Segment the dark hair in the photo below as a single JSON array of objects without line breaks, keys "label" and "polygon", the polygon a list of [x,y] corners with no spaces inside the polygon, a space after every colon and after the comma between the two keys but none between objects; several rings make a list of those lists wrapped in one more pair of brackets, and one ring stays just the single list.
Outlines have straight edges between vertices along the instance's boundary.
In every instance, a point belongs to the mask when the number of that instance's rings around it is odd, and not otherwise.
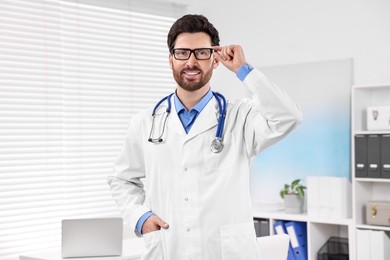
[{"label": "dark hair", "polygon": [[186,32],[191,33],[202,32],[206,33],[210,36],[211,40],[211,46],[219,46],[220,39],[219,38],[219,34],[217,30],[208,20],[205,16],[201,15],[192,15],[188,14],[178,19],[172,26],[168,34],[167,41],[168,47],[170,52],[173,50],[176,40],[179,34]]}]

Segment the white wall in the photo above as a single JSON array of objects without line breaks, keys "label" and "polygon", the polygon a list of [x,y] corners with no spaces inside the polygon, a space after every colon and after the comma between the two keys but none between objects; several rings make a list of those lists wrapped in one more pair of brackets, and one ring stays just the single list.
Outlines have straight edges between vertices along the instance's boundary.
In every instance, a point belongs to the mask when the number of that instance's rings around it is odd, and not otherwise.
[{"label": "white wall", "polygon": [[[353,84],[375,84],[390,83],[390,0],[320,0],[316,1],[306,0],[242,0],[238,1],[214,0],[193,0],[188,8],[188,13],[197,13],[206,15],[220,32],[221,44],[239,44],[243,46],[248,62],[257,67],[265,69],[266,73],[272,66],[279,66],[337,60],[352,59],[353,74],[352,79]],[[222,91],[230,100],[247,95],[246,91],[232,73],[223,68],[219,68],[215,74],[212,83],[213,88]],[[282,186],[278,182],[284,182],[285,178],[276,178],[270,181],[270,176],[263,173],[255,174],[252,180],[256,188],[254,194],[257,199],[262,198],[260,193],[268,195],[267,199],[278,199],[276,192],[272,198],[272,192],[265,191],[264,182],[271,189]],[[345,145],[349,147],[349,132],[347,128]],[[337,76],[335,71],[330,70],[329,77],[333,78]],[[328,100],[330,109],[334,106],[334,102]],[[330,89],[333,95],[337,95],[337,91]],[[302,173],[307,175],[314,174],[303,171]],[[345,105],[349,108],[348,97]],[[305,125],[309,122],[306,114]],[[345,148],[347,158],[349,149]],[[288,89],[291,96],[295,93]],[[312,88],[319,88],[317,84]],[[346,169],[349,164],[346,160]],[[301,178],[304,176],[293,176]],[[269,183],[275,181],[274,185]],[[341,174],[337,172],[332,174]]]},{"label": "white wall", "polygon": [[[191,3],[187,12],[203,14],[216,26],[220,33],[222,44],[239,44],[243,46],[248,62],[257,67],[264,67],[329,60],[351,58],[353,59],[353,84],[373,84],[390,83],[390,0],[324,0],[320,1],[302,0],[284,0],[279,1],[265,0],[243,0],[237,1],[215,0],[198,0]],[[212,85],[231,85],[232,77],[226,72],[220,69],[216,75]]]}]

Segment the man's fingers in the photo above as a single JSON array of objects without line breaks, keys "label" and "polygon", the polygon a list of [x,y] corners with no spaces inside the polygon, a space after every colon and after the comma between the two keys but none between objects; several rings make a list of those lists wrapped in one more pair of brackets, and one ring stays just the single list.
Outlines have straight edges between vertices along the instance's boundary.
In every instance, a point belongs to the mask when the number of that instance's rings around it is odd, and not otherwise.
[{"label": "man's fingers", "polygon": [[214,55],[221,60],[225,61],[229,61],[233,59],[234,53],[233,48],[232,50],[231,46],[223,46],[225,47],[219,46],[215,46],[211,47],[214,49]]},{"label": "man's fingers", "polygon": [[223,59],[220,54],[221,53],[215,52],[213,53],[214,57],[216,57],[217,60],[223,61]]},{"label": "man's fingers", "polygon": [[142,234],[147,234],[147,233],[159,230],[162,228],[166,229],[169,228],[169,225],[159,217],[156,215],[152,215],[148,218],[147,218],[142,227]]},{"label": "man's fingers", "polygon": [[220,52],[222,52],[222,56],[226,59],[224,60],[231,60],[233,58],[233,54],[231,55],[229,51],[229,48],[225,48]]},{"label": "man's fingers", "polygon": [[156,219],[154,220],[155,224],[156,224],[161,227],[165,229],[167,229],[169,227],[168,223],[167,223],[160,218],[156,216]]},{"label": "man's fingers", "polygon": [[234,51],[233,47],[234,49],[233,45],[231,48],[229,45],[226,49],[226,54],[230,56],[231,57],[235,56],[234,55]]},{"label": "man's fingers", "polygon": [[167,223],[159,217],[155,215],[154,216],[153,221],[156,225],[165,229],[167,229],[169,227],[168,223]]},{"label": "man's fingers", "polygon": [[226,46],[213,46],[214,53],[213,53],[215,58],[219,61],[227,68],[232,71],[236,73],[237,71],[240,67],[241,66],[246,63],[245,59],[244,54],[240,45],[230,45]]}]

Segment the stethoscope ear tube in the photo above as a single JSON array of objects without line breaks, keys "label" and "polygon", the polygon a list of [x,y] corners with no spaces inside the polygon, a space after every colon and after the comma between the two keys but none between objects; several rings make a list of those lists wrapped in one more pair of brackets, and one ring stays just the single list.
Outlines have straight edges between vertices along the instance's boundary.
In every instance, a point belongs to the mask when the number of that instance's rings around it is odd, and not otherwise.
[{"label": "stethoscope ear tube", "polygon": [[152,115],[154,117],[157,110],[161,104],[162,103],[166,100],[167,100],[168,105],[166,111],[168,113],[170,113],[171,109],[171,104],[170,100],[171,96],[175,93],[171,93],[171,94],[165,97],[159,101],[156,105],[153,110]]},{"label": "stethoscope ear tube", "polygon": [[[148,142],[155,143],[162,143],[163,141],[163,137],[168,116],[171,110],[171,104],[170,100],[171,96],[175,93],[171,93],[171,94],[165,97],[158,102],[154,108],[152,114],[152,124],[148,140]],[[166,115],[164,120],[163,129],[161,135],[157,138],[152,138],[152,137],[155,127],[154,127],[156,112],[158,108],[166,99],[168,104],[166,111]]]}]

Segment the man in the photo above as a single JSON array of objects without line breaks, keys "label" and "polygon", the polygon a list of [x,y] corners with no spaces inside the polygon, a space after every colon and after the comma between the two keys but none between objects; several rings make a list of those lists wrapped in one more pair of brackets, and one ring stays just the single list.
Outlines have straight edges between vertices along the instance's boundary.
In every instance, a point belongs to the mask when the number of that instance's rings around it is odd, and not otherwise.
[{"label": "man", "polygon": [[[241,259],[250,260],[259,258],[254,228],[249,187],[250,160],[266,147],[280,139],[293,129],[301,120],[301,112],[285,93],[269,82],[262,73],[247,63],[242,49],[239,45],[219,46],[219,33],[203,15],[185,15],[174,23],[168,35],[169,61],[177,85],[175,93],[157,106],[152,118],[152,110],[132,116],[126,140],[115,167],[116,176],[108,179],[113,196],[122,212],[125,220],[129,222],[138,236],[144,236],[147,251],[143,259],[163,259],[172,260],[195,259],[209,260],[226,259]],[[252,93],[252,98],[227,104],[227,112],[223,123],[220,118],[223,113],[223,100],[210,90],[210,81],[213,71],[221,63],[236,74]],[[222,150],[212,145],[218,133],[222,142]],[[145,177],[147,181],[146,194],[141,179]],[[170,104],[172,104],[170,113],[166,112]],[[222,137],[220,131],[218,125],[222,125]]]}]

